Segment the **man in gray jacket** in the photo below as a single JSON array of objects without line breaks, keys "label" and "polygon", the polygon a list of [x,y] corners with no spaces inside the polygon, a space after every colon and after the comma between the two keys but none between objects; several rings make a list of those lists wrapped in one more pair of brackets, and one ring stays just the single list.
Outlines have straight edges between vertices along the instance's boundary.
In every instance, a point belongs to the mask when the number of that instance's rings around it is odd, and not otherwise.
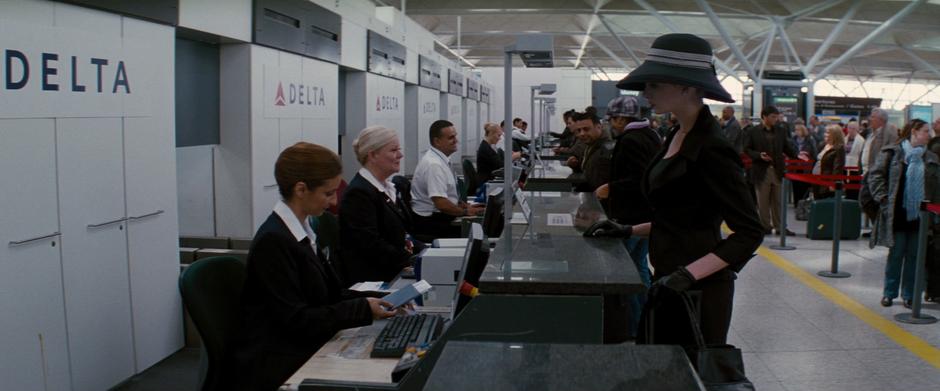
[{"label": "man in gray jacket", "polygon": [[[898,135],[898,130],[896,126],[887,123],[888,117],[887,112],[880,108],[872,109],[869,121],[871,129],[870,133],[863,148],[860,162],[862,174],[866,176],[862,184],[864,186],[869,186],[869,182],[867,178],[867,174],[870,169],[874,167],[878,156],[883,147],[891,146],[897,143]],[[865,232],[862,237],[870,237],[872,232]],[[867,193],[872,194],[872,189],[870,186]]]},{"label": "man in gray jacket", "polygon": [[863,174],[867,173],[874,165],[878,155],[883,147],[892,145],[897,142],[898,136],[898,130],[896,126],[887,123],[888,119],[888,113],[882,109],[878,108],[872,110],[870,117],[870,122],[871,130],[870,137],[866,137],[866,143],[863,149],[860,164],[862,167]]}]

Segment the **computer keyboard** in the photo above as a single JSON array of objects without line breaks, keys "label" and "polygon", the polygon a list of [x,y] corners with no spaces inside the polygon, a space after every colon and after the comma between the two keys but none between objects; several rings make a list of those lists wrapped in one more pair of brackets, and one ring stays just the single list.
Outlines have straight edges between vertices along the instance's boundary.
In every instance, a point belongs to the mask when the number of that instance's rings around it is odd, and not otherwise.
[{"label": "computer keyboard", "polygon": [[440,315],[426,314],[416,314],[391,318],[376,338],[371,354],[371,358],[398,358],[402,356],[409,343],[423,344],[435,340],[441,332],[444,321]]}]

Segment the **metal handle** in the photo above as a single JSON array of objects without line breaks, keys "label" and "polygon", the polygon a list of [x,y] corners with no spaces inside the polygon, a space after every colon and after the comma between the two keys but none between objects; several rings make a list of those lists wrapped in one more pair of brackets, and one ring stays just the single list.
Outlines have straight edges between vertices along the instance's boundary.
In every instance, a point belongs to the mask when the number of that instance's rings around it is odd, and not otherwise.
[{"label": "metal handle", "polygon": [[157,210],[157,211],[150,213],[138,216],[132,216],[127,219],[131,221],[132,221],[144,219],[150,217],[159,215],[164,213],[166,211],[162,210]]},{"label": "metal handle", "polygon": [[273,184],[271,185],[267,185],[263,186],[263,189],[269,189],[278,187],[278,185],[277,184]]},{"label": "metal handle", "polygon": [[9,241],[9,247],[15,247],[25,245],[33,242],[42,240],[50,238],[61,235],[61,232],[55,232],[53,233],[37,237],[27,239],[19,241]]},{"label": "metal handle", "polygon": [[122,222],[127,220],[127,218],[125,217],[121,217],[116,219],[96,224],[91,224],[87,225],[88,230],[89,229],[94,229],[103,227],[117,223]]}]

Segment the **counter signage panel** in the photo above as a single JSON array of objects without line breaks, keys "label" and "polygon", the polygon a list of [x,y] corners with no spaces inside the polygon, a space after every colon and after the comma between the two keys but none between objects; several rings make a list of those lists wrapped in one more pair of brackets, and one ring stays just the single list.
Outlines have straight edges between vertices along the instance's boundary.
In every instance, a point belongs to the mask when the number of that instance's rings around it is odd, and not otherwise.
[{"label": "counter signage panel", "polygon": [[429,133],[431,124],[440,118],[440,105],[439,92],[435,90],[424,88],[418,88],[418,104],[420,108],[418,115],[417,132],[418,160],[430,148]]},{"label": "counter signage panel", "polygon": [[313,60],[305,60],[301,69],[264,65],[264,117],[269,118],[336,118],[338,109],[337,100],[338,77],[336,65]]},{"label": "counter signage panel", "polygon": [[155,67],[165,64],[142,48],[148,47],[148,43],[140,37],[124,37],[51,27],[44,27],[5,21],[0,27],[0,118],[24,118],[74,116],[87,117],[126,116],[149,116],[155,75],[159,73]]}]

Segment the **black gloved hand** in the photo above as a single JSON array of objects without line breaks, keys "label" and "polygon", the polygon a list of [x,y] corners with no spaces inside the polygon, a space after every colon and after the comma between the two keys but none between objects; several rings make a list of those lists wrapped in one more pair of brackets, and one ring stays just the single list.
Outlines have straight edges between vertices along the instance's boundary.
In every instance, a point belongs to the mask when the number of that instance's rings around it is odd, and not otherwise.
[{"label": "black gloved hand", "polygon": [[683,292],[689,289],[694,284],[696,280],[692,274],[684,267],[680,266],[676,271],[655,281],[652,285],[651,289],[663,288],[664,287],[676,292]]},{"label": "black gloved hand", "polygon": [[594,223],[584,231],[583,236],[588,237],[614,237],[627,238],[632,235],[632,225],[623,224],[619,224],[610,220],[605,220]]}]

